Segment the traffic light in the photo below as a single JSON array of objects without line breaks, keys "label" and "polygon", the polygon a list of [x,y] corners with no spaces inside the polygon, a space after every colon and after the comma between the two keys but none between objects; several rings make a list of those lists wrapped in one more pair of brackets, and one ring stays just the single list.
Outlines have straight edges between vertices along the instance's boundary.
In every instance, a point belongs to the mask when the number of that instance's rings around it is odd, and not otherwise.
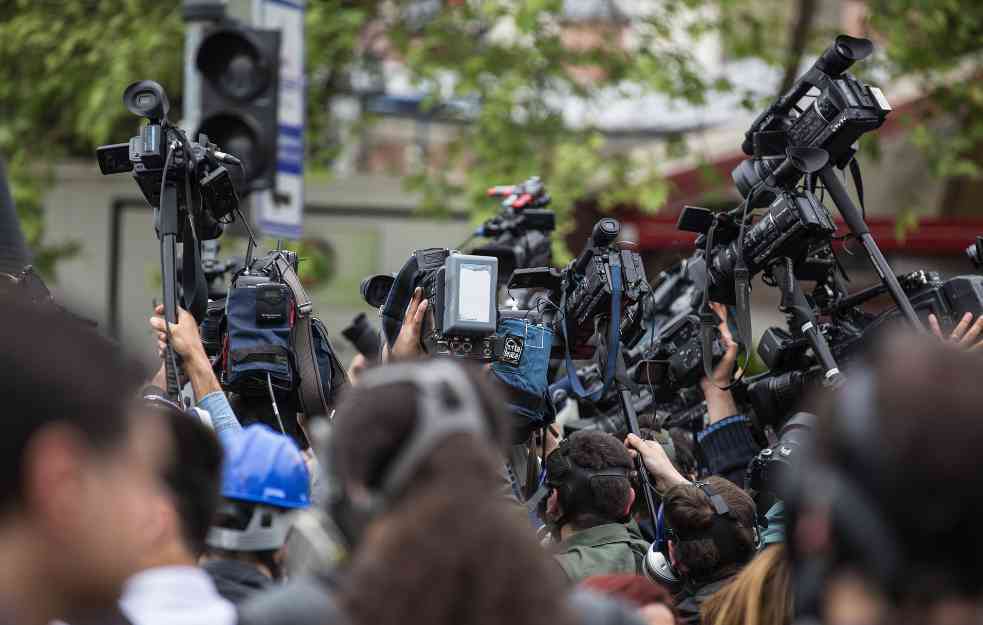
[{"label": "traffic light", "polygon": [[201,76],[201,122],[195,135],[203,133],[222,150],[239,158],[244,164],[244,180],[239,193],[244,196],[252,191],[275,188],[275,178],[278,142],[278,108],[280,31],[258,29],[235,24],[222,24],[204,32],[195,61]]}]

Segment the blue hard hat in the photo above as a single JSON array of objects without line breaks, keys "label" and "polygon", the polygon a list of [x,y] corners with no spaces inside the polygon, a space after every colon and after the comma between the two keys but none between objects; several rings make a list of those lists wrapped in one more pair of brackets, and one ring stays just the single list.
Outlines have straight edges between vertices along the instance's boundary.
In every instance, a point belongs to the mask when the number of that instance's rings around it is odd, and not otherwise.
[{"label": "blue hard hat", "polygon": [[310,476],[302,454],[292,439],[275,431],[263,424],[254,424],[244,429],[226,450],[221,493],[224,498],[289,509],[309,507],[310,503]]}]

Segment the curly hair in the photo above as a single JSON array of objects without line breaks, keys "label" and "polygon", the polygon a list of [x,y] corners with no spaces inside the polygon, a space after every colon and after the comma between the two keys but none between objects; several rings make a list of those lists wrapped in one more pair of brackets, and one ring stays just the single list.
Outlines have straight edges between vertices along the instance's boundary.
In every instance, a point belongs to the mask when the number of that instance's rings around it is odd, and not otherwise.
[{"label": "curly hair", "polygon": [[[604,432],[584,430],[576,432],[563,442],[547,459],[547,476],[552,483],[562,483],[573,472],[568,462],[584,469],[595,470],[614,468],[623,468],[630,472],[633,468],[632,460],[624,445],[612,435]],[[575,500],[564,489],[559,491],[559,502],[569,523],[578,529],[623,520],[632,495],[630,481],[616,477],[597,477],[590,480],[590,498],[580,493]]]},{"label": "curly hair", "polygon": [[[692,579],[705,579],[738,570],[754,551],[756,512],[755,503],[748,494],[726,479],[713,475],[704,482],[714,491],[721,496],[736,518],[733,538],[743,559],[736,561],[725,561],[715,541],[711,538],[680,540],[675,543],[676,557]],[[716,512],[712,503],[705,492],[695,484],[686,483],[674,486],[667,491],[664,498],[666,524],[678,533],[684,535],[707,530],[712,526]]]},{"label": "curly hair", "polygon": [[[340,602],[356,625],[489,625],[506,622],[518,625],[571,625],[573,618],[565,608],[563,575],[538,544],[521,507],[501,496],[504,449],[511,436],[504,402],[483,373],[468,372],[490,426],[490,437],[456,433],[446,438],[422,464],[403,493],[376,519],[353,555],[350,569],[340,589]],[[353,387],[338,408],[332,446],[341,480],[377,489],[398,449],[411,437],[417,417],[416,388],[406,382],[368,389]]]}]

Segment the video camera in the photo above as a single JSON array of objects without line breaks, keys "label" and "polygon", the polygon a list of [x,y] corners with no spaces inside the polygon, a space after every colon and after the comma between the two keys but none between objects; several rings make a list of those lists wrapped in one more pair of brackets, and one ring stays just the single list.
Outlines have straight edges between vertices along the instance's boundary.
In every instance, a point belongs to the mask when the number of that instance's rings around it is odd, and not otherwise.
[{"label": "video camera", "polygon": [[[852,160],[856,150],[854,144],[864,133],[879,128],[892,109],[880,89],[862,82],[846,72],[855,62],[867,58],[874,51],[870,40],[840,35],[803,76],[783,95],[756,118],[745,135],[742,151],[753,158],[745,160],[732,171],[732,177],[741,195],[745,197],[780,166],[788,148],[819,148],[828,152],[830,163],[842,169]],[[770,204],[775,197],[769,190],[759,195],[752,208]],[[814,89],[820,91],[809,104],[801,102]]]},{"label": "video camera", "polygon": [[476,231],[476,235],[492,240],[471,250],[471,254],[496,257],[499,262],[499,279],[506,283],[515,269],[549,266],[552,259],[550,233],[556,228],[555,213],[545,208],[550,204],[551,199],[539,177],[533,177],[520,184],[493,187],[488,190],[488,197],[503,197],[500,214],[488,220]]},{"label": "video camera", "polygon": [[187,234],[201,240],[216,239],[222,234],[223,226],[238,208],[238,198],[230,175],[224,164],[242,165],[238,158],[222,152],[202,134],[196,142],[189,140],[185,132],[168,121],[169,102],[163,89],[157,82],[146,80],[129,85],[123,95],[124,105],[135,115],[147,118],[149,122],[127,143],[102,146],[97,149],[97,157],[102,175],[132,172],[141,191],[150,205],[155,208],[155,226],[161,234],[170,227],[162,222],[161,205],[162,195],[170,189],[178,206],[176,241],[181,242]]},{"label": "video camera", "polygon": [[[169,103],[163,88],[156,82],[146,80],[133,83],[124,90],[123,103],[130,112],[149,121],[128,143],[102,146],[97,149],[97,157],[101,172],[105,175],[131,171],[142,193],[154,211],[155,230],[160,241],[164,313],[167,322],[176,324],[178,291],[176,243],[183,243],[182,299],[184,307],[201,323],[206,315],[208,304],[208,287],[201,263],[201,241],[215,239],[222,234],[224,224],[232,220],[239,211],[238,197],[230,175],[223,164],[243,165],[237,157],[222,152],[202,134],[196,142],[190,140],[185,132],[168,121]],[[168,392],[173,399],[178,400],[181,386],[177,357],[168,343],[165,360]]]},{"label": "video camera", "polygon": [[826,153],[816,148],[790,148],[785,161],[755,187],[768,189],[774,199],[767,211],[752,227],[746,229],[746,218],[735,211],[715,216],[710,210],[689,206],[685,207],[676,225],[680,230],[700,233],[696,246],[705,245],[706,251],[702,259],[693,261],[705,263],[710,300],[735,305],[735,283],[739,261],[743,260],[750,278],[780,258],[791,258],[796,263],[803,260],[816,246],[828,246],[836,229],[832,216],[810,191],[796,189],[795,185],[803,174],[818,171],[828,162]]}]

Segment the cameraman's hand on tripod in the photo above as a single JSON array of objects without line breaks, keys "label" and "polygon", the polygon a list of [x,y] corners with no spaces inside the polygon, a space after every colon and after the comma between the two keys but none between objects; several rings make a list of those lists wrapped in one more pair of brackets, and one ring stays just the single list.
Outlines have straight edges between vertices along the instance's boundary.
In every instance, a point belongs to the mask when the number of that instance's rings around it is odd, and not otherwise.
[{"label": "cameraman's hand on tripod", "polygon": [[[983,339],[977,340],[983,330],[983,315],[977,318],[973,324],[972,314],[967,312],[953,330],[948,339],[952,343],[961,348],[971,350],[983,349]],[[934,335],[942,341],[946,341],[937,318],[934,314],[930,314],[928,318],[931,329]]]},{"label": "cameraman's hand on tripod", "polygon": [[423,330],[423,324],[428,308],[428,302],[423,296],[423,290],[419,287],[415,289],[405,313],[400,331],[390,350],[384,352],[384,356],[387,361],[409,360],[423,357],[425,353],[421,341]]},{"label": "cameraman's hand on tripod", "polygon": [[679,473],[670,460],[661,444],[655,441],[644,440],[633,434],[629,434],[624,442],[630,453],[634,459],[640,455],[645,467],[654,481],[653,485],[658,492],[663,494],[670,488],[678,484],[688,483],[688,480]]},{"label": "cameraman's hand on tripod", "polygon": [[[199,401],[208,394],[217,391],[221,391],[221,387],[213,371],[201,340],[197,323],[193,316],[183,309],[178,308],[178,323],[170,324],[170,336],[172,349],[183,359],[182,365],[185,373],[190,380],[196,397]],[[158,305],[155,310],[156,315],[150,318],[150,325],[157,333],[159,355],[164,359],[168,336],[166,330],[163,305]]]},{"label": "cameraman's hand on tripod", "polygon": [[712,378],[703,378],[700,384],[706,399],[710,424],[715,423],[738,413],[736,404],[730,391],[722,389],[731,383],[737,359],[738,347],[732,336],[727,323],[727,307],[711,301],[710,306],[721,321],[718,325],[718,330],[725,348],[725,353],[714,369]]}]

